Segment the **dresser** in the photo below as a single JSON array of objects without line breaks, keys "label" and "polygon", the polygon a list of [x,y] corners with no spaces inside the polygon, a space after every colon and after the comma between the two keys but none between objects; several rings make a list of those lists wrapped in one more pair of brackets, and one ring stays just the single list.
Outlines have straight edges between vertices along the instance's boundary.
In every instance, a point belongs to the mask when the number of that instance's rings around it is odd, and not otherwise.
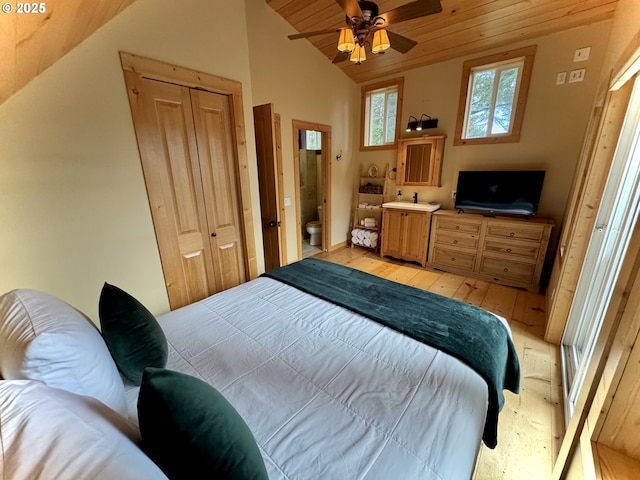
[{"label": "dresser", "polygon": [[536,293],[539,289],[539,283],[553,223],[550,219],[538,217],[513,217],[501,216],[491,217],[470,213],[460,213],[450,210],[440,210],[433,213],[429,245],[427,266],[454,273],[474,277],[494,283],[523,288]]}]

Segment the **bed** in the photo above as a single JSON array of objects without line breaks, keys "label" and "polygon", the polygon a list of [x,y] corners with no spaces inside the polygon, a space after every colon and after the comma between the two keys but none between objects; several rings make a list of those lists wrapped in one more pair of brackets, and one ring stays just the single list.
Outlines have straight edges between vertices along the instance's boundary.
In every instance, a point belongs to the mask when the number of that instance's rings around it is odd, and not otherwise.
[{"label": "bed", "polygon": [[[518,364],[506,320],[473,307],[320,260],[308,259],[271,272],[239,286],[156,318],[166,340],[166,369],[207,383],[224,397],[250,429],[269,479],[470,479],[482,440],[492,449],[497,443],[497,415],[504,402],[503,389],[518,391],[519,375]],[[126,404],[110,405],[101,416],[103,423],[123,434],[132,457],[129,479],[148,468],[143,478],[165,478],[148,457],[133,455],[141,444],[138,422],[140,387],[125,381],[121,391]],[[2,384],[12,383],[19,389],[51,386],[65,389],[64,398],[93,396],[43,379],[7,372],[7,362],[0,358],[0,368],[4,378],[23,377],[0,383],[0,408],[4,408]],[[404,326],[419,317],[433,317],[431,332],[403,331]],[[30,460],[8,458],[4,432],[4,472],[10,463],[20,477],[34,472],[14,466]],[[461,330],[452,329],[444,320],[450,310],[456,318],[464,318]],[[122,462],[114,462],[116,471],[97,470],[94,478],[116,478]],[[51,468],[37,478],[53,478],[67,472],[64,465]],[[479,325],[490,325],[491,335],[479,342]],[[473,344],[466,352],[449,351],[465,341]],[[484,357],[471,369],[467,357]],[[4,348],[1,337],[7,333],[0,323],[0,357]],[[482,323],[464,328],[475,316]],[[45,457],[41,464],[49,466],[57,460]],[[50,427],[37,426],[39,436]]]}]

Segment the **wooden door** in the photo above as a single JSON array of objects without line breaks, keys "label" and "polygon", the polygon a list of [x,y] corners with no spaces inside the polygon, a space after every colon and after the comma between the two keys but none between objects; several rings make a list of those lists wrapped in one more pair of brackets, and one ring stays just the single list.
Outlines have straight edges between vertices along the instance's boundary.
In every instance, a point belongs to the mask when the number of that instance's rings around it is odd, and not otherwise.
[{"label": "wooden door", "polygon": [[284,256],[285,250],[283,243],[284,237],[282,221],[284,217],[280,212],[284,207],[281,203],[281,190],[279,186],[282,174],[278,167],[278,160],[281,159],[280,153],[276,119],[272,103],[253,107],[255,130],[259,184],[262,228],[266,271],[276,268],[285,264]]},{"label": "wooden door", "polygon": [[[216,116],[200,110],[209,106],[196,94],[196,113],[192,107],[191,90],[186,87],[143,78],[133,72],[126,71],[131,108],[160,255],[171,309],[175,309],[206,297],[222,289],[241,283],[245,279],[244,259],[241,267],[235,267],[231,258],[239,251],[237,220],[229,220],[231,210],[237,211],[234,186],[235,176],[227,167],[234,158],[229,159],[228,143],[231,135],[228,114]],[[224,229],[233,224],[236,232],[232,234]],[[194,124],[194,112],[199,121]],[[216,97],[225,97],[217,94],[207,94]]]},{"label": "wooden door", "polygon": [[403,245],[402,250],[404,259],[416,261],[424,265],[426,261],[426,251],[428,228],[428,222],[429,216],[422,212],[415,212],[409,211],[404,213],[403,238]]},{"label": "wooden door", "polygon": [[395,209],[385,209],[383,212],[382,229],[381,256],[389,255],[398,258],[403,258],[403,249],[404,235],[403,231],[404,221],[404,211]]},{"label": "wooden door", "polygon": [[200,166],[205,207],[209,232],[208,238],[213,256],[213,268],[216,291],[228,289],[246,281],[241,220],[236,166],[237,162],[234,154],[231,109],[229,96],[198,90],[190,90]]}]

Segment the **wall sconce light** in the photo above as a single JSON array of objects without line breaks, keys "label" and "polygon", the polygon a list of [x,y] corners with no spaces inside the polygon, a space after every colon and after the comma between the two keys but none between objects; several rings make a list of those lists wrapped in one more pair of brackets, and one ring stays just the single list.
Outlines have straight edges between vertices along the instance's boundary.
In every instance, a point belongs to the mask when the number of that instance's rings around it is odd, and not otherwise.
[{"label": "wall sconce light", "polygon": [[409,116],[409,121],[407,125],[406,132],[416,131],[420,131],[423,129],[433,128],[437,128],[438,124],[438,119],[433,119],[428,115],[422,114],[419,121],[415,116]]},{"label": "wall sconce light", "polygon": [[[406,132],[410,132],[414,130],[417,130],[418,123],[418,119],[417,118],[413,116],[409,116],[409,121],[406,130]],[[412,120],[413,118],[413,122]]]}]

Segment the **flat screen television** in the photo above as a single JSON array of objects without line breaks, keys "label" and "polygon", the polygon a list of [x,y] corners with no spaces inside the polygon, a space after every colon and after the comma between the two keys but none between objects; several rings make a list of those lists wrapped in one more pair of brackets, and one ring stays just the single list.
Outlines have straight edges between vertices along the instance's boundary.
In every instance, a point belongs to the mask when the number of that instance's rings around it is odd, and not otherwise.
[{"label": "flat screen television", "polygon": [[491,214],[516,214],[529,216],[537,213],[543,185],[545,171],[539,170],[529,170],[525,171],[460,171],[456,191],[455,208],[461,211],[476,211],[487,212]]}]

